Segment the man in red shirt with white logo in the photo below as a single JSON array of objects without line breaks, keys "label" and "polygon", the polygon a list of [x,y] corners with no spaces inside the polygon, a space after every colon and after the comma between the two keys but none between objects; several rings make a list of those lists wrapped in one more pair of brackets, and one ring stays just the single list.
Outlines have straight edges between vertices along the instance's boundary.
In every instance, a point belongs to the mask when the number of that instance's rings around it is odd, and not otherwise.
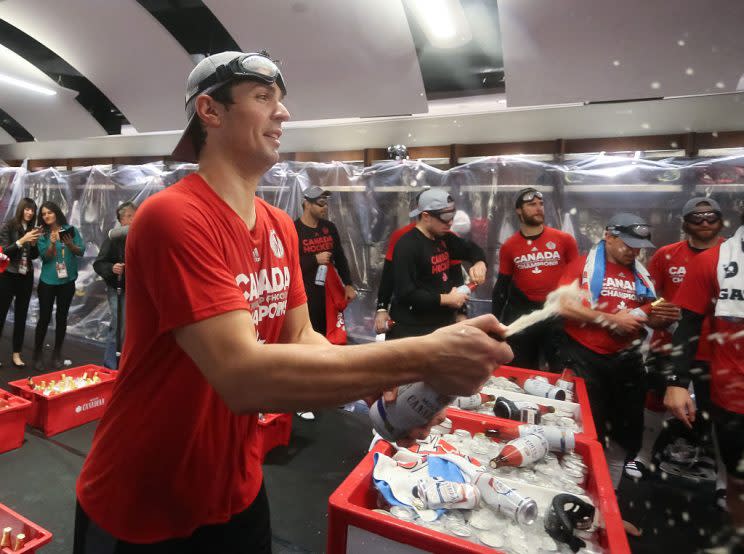
[{"label": "man in red shirt with white logo", "polygon": [[[706,316],[713,318],[707,339],[711,344],[712,358],[710,364],[710,389],[712,405],[711,415],[720,453],[727,471],[727,502],[734,528],[740,531],[744,528],[744,396],[744,252],[744,215],[742,224],[731,238],[720,244],[710,248],[696,257],[674,300],[682,310],[682,317],[674,334],[671,373],[668,377],[664,402],[667,408],[688,427],[692,427],[697,415],[697,409],[688,391],[691,371],[698,347],[698,342]],[[736,552],[744,551],[739,543]]]},{"label": "man in red shirt with white logo", "polygon": [[641,445],[645,393],[643,361],[640,348],[644,325],[654,328],[666,327],[678,318],[678,310],[667,302],[651,307],[656,295],[648,273],[636,259],[641,248],[652,247],[649,225],[635,214],[621,213],[611,217],[606,227],[604,240],[591,249],[588,255],[576,259],[567,267],[559,285],[566,285],[578,280],[588,298],[583,302],[565,302],[561,308],[566,336],[561,352],[564,364],[585,380],[599,441],[605,446],[611,475],[615,486],[619,485],[624,464],[635,455]]},{"label": "man in red shirt with white logo", "polygon": [[[653,255],[649,263],[648,269],[655,286],[657,296],[673,300],[699,254],[725,241],[719,234],[723,227],[720,206],[713,198],[696,197],[687,201],[682,210],[682,227],[687,239],[659,248]],[[710,383],[709,365],[711,354],[711,347],[707,337],[710,330],[711,318],[707,317],[704,322],[691,374],[694,383],[695,397],[698,409],[710,412]],[[651,354],[646,364],[650,368],[651,390],[659,390],[662,398],[666,387],[666,381],[663,374],[668,365],[672,346],[672,333],[666,329],[659,329],[654,332],[651,342]],[[719,473],[721,476],[719,497],[724,493],[723,473]],[[642,476],[640,469],[637,475],[631,476]]]},{"label": "man in red shirt with white logo", "polygon": [[[492,294],[492,313],[502,322],[508,325],[521,316],[542,308],[548,294],[555,289],[567,265],[578,256],[577,243],[571,235],[544,225],[544,202],[542,193],[533,188],[525,188],[518,193],[516,199],[516,212],[520,221],[520,229],[502,245],[499,255],[499,273]],[[508,342],[514,353],[514,358],[510,365],[533,369],[541,369],[543,360],[552,372],[561,370],[558,352],[560,325],[554,320],[547,320],[509,338]]]},{"label": "man in red shirt with white logo", "polygon": [[335,406],[410,382],[424,381],[443,394],[470,394],[478,389],[499,363],[509,359],[509,347],[487,336],[505,331],[493,317],[484,317],[436,331],[432,336],[401,341],[345,347],[330,345],[310,324],[301,275],[297,235],[288,214],[255,197],[261,175],[278,161],[282,125],[290,116],[282,102],[287,89],[277,65],[264,53],[223,52],[201,60],[188,77],[186,103],[189,122],[172,158],[199,163],[198,171],[143,202],[127,239],[127,335],[112,399],[102,418],[78,480],[74,554],[138,553],[271,552],[271,536],[268,502],[263,485],[257,428],[258,412],[287,412]]}]

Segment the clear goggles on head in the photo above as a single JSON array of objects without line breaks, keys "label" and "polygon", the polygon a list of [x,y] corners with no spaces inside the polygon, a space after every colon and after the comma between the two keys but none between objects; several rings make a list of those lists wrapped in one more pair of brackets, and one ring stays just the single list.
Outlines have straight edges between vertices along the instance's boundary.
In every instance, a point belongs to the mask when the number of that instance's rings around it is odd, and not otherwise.
[{"label": "clear goggles on head", "polygon": [[197,90],[186,99],[186,105],[196,95],[213,90],[219,85],[223,84],[235,79],[246,78],[258,81],[267,85],[277,84],[283,95],[287,94],[286,86],[279,67],[264,53],[250,53],[235,58],[228,63],[218,66],[213,73],[198,83]]},{"label": "clear goggles on head", "polygon": [[433,217],[444,223],[448,223],[454,220],[456,211],[453,209],[451,210],[442,211],[434,212],[427,212]]},{"label": "clear goggles on head", "polygon": [[708,224],[713,224],[719,221],[721,217],[720,213],[716,211],[708,211],[704,212],[693,212],[684,217],[685,222],[696,224],[700,224],[704,221],[710,223]]},{"label": "clear goggles on head", "polygon": [[530,190],[521,195],[519,201],[519,205],[530,202],[536,198],[542,200],[543,198],[543,193],[539,191],[535,190]]},{"label": "clear goggles on head", "polygon": [[626,225],[622,226],[616,225],[608,228],[612,233],[613,235],[618,236],[622,233],[625,233],[641,239],[650,239],[651,235],[651,229],[649,225],[643,224],[635,224],[631,225]]}]

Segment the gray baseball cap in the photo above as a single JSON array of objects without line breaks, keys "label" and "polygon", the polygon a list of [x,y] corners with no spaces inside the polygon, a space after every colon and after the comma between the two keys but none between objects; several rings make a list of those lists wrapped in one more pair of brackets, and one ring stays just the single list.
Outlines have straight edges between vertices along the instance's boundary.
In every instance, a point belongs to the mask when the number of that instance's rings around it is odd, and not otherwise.
[{"label": "gray baseball cap", "polygon": [[606,228],[612,235],[618,237],[628,246],[632,248],[653,248],[656,246],[650,241],[651,233],[650,225],[644,219],[637,215],[629,213],[618,213],[611,218],[608,222]]},{"label": "gray baseball cap", "polygon": [[318,186],[314,186],[308,187],[303,193],[304,197],[309,200],[315,200],[322,197],[326,197],[331,195],[331,192],[325,190]]},{"label": "gray baseball cap", "polygon": [[441,188],[433,188],[424,191],[419,195],[416,209],[412,210],[409,214],[411,218],[416,217],[424,212],[434,212],[449,209],[454,209],[454,201],[448,192]]},{"label": "gray baseball cap", "polygon": [[188,162],[197,162],[197,154],[194,148],[192,134],[198,124],[195,109],[196,98],[201,94],[209,94],[229,82],[242,79],[259,81],[268,84],[276,83],[282,92],[286,95],[286,88],[283,77],[277,65],[270,59],[266,53],[248,53],[233,51],[226,51],[209,56],[200,61],[194,68],[189,75],[186,82],[185,106],[187,121],[186,127],[171,155],[174,160]]},{"label": "gray baseball cap", "polygon": [[706,197],[696,197],[687,201],[684,206],[682,210],[682,216],[683,218],[693,212],[694,212],[697,207],[702,204],[708,204],[710,207],[710,211],[714,211],[722,214],[720,206],[714,199]]}]

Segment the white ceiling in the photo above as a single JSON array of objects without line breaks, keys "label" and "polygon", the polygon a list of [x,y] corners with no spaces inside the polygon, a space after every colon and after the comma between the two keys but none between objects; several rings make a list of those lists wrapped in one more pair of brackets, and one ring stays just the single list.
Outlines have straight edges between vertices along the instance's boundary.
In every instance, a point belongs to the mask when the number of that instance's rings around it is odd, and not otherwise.
[{"label": "white ceiling", "polygon": [[[424,145],[732,130],[744,129],[744,101],[741,94],[709,96],[659,101],[533,109],[506,108],[503,96],[496,95],[431,102],[427,105],[414,45],[400,0],[204,0],[206,4],[244,51],[266,48],[281,61],[289,89],[287,104],[293,116],[282,139],[282,151],[348,150],[394,144]],[[0,86],[0,105],[41,142],[16,143],[0,129],[0,159],[168,154],[178,138],[174,130],[183,127],[183,83],[194,62],[164,28],[134,0],[67,0],[58,3],[45,0],[4,0],[0,2],[0,16],[57,53],[106,94],[139,132],[156,131],[154,135],[79,139],[105,134],[96,121],[62,88],[52,102]],[[0,72],[16,72],[20,77],[54,88],[54,83],[39,71],[0,48]],[[620,29],[610,25],[598,31],[608,43],[619,39]],[[552,59],[556,66],[580,66],[581,51],[574,52],[574,59]],[[418,114],[411,117],[386,117],[398,114]],[[581,74],[571,77],[581,83]]]}]

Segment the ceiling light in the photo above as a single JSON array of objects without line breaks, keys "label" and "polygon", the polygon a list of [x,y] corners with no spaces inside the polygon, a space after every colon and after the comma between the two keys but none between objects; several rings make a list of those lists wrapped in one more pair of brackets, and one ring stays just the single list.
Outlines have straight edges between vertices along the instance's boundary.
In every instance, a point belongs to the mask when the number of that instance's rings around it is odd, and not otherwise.
[{"label": "ceiling light", "polygon": [[464,45],[472,39],[472,34],[460,0],[410,0],[410,6],[414,12],[429,42],[433,47],[442,48],[452,48]]},{"label": "ceiling light", "polygon": [[12,77],[0,73],[0,82],[6,83],[12,85],[45,95],[52,96],[57,94],[57,92],[51,89],[30,83],[26,81]]}]

